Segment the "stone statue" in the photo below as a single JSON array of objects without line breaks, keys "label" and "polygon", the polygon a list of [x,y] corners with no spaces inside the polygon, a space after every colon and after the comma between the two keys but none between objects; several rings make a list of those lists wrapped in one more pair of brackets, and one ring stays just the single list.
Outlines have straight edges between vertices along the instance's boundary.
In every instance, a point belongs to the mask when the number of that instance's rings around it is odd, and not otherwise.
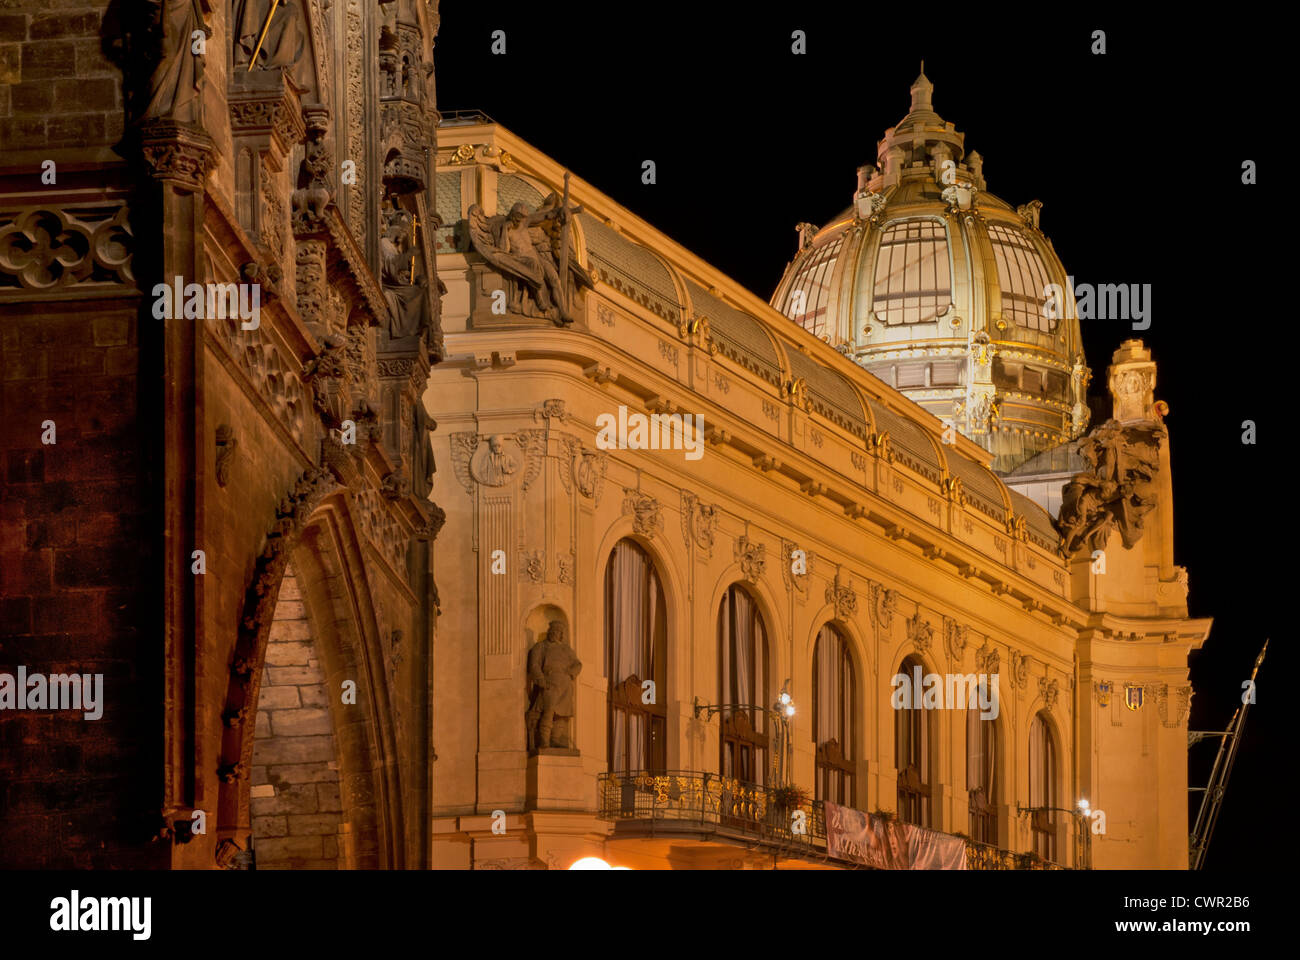
[{"label": "stone statue", "polygon": [[[272,10],[271,0],[234,0],[234,65],[242,71],[253,69],[265,69],[295,66],[307,47],[307,34],[302,12],[296,0],[283,0]],[[258,53],[255,62],[253,56],[255,49]],[[258,51],[259,39],[262,47]]]},{"label": "stone statue", "polygon": [[324,118],[314,118],[309,124],[303,158],[300,164],[296,187],[292,195],[293,218],[295,230],[308,231],[319,221],[331,199],[332,187],[330,180],[332,161],[328,140],[328,128]]},{"label": "stone statue", "polygon": [[206,27],[198,0],[162,0],[160,14],[162,37],[162,50],[159,62],[149,81],[149,101],[143,115],[145,119],[166,118],[179,122],[196,125],[202,125],[202,91],[205,55],[195,53],[193,48],[195,31],[206,35]]},{"label": "stone statue", "polygon": [[1101,425],[1079,442],[1079,452],[1089,465],[1090,471],[1077,474],[1066,484],[1056,526],[1062,537],[1062,551],[1067,557],[1086,547],[1090,550],[1103,549],[1111,531],[1118,528],[1126,548],[1134,547],[1143,533],[1143,517],[1156,506],[1155,476],[1159,469],[1158,456],[1159,443],[1167,434],[1159,423],[1124,426],[1112,418]]},{"label": "stone statue", "polygon": [[524,203],[516,203],[507,214],[488,218],[478,204],[471,206],[468,213],[468,226],[471,243],[476,251],[506,276],[510,283],[510,309],[516,313],[542,315],[562,325],[573,322],[569,273],[581,285],[592,288],[589,274],[570,256],[569,220],[582,210],[551,194],[533,214]]},{"label": "stone statue", "polygon": [[531,702],[526,717],[529,752],[551,748],[570,749],[572,745],[569,724],[575,713],[575,680],[583,666],[566,640],[566,627],[561,621],[552,621],[544,638],[535,643],[528,653],[527,671]]},{"label": "stone statue", "polygon": [[381,275],[384,295],[390,309],[389,337],[395,340],[422,334],[429,328],[432,320],[430,303],[423,273],[412,270],[413,259],[412,218],[410,213],[400,208],[385,213],[386,226],[380,240],[382,266]]}]

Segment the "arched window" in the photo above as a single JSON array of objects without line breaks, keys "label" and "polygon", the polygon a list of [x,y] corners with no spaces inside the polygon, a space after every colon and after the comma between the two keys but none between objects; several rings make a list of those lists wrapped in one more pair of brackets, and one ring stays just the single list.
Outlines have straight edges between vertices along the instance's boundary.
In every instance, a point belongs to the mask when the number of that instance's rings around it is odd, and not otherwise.
[{"label": "arched window", "polygon": [[822,627],[815,644],[813,666],[813,690],[814,732],[816,747],[816,772],[815,799],[851,806],[855,804],[854,747],[853,731],[857,708],[854,671],[847,644],[836,628],[829,624]]},{"label": "arched window", "polygon": [[874,280],[873,311],[879,321],[888,326],[934,322],[951,304],[951,278],[946,230],[942,223],[929,220],[908,220],[890,224],[882,233]]},{"label": "arched window", "polygon": [[1056,320],[1048,316],[1045,308],[1048,298],[1047,286],[1049,282],[1047,270],[1033,242],[1027,235],[1012,227],[998,224],[989,224],[988,231],[996,262],[1003,317],[1023,327],[1050,333],[1055,328]]},{"label": "arched window", "polygon": [[828,327],[827,316],[831,279],[843,242],[843,235],[809,252],[789,288],[781,312],[816,336],[822,337],[836,332]]},{"label": "arched window", "polygon": [[970,835],[976,841],[993,845],[998,843],[996,804],[997,790],[996,774],[997,766],[997,733],[995,719],[983,717],[978,701],[968,705],[966,728],[967,756],[967,788],[969,793]]},{"label": "arched window", "polygon": [[722,712],[721,773],[725,776],[760,785],[767,783],[766,763],[768,740],[765,707],[769,706],[767,630],[752,596],[742,587],[733,584],[724,594],[719,608],[718,629],[720,677],[719,704],[728,705]]},{"label": "arched window", "polygon": [[[609,768],[611,772],[645,771],[662,774],[666,767],[666,652],[667,614],[662,586],[652,560],[634,540],[619,540],[611,554],[606,574],[605,591],[606,619],[605,674],[609,682],[608,711]],[[643,686],[645,680],[654,680],[654,702],[644,703]]]},{"label": "arched window", "polygon": [[1057,764],[1056,749],[1046,717],[1041,712],[1034,717],[1031,724],[1029,738],[1029,779],[1032,834],[1034,852],[1044,859],[1055,861],[1057,849],[1056,840],[1056,811],[1047,808],[1058,807],[1056,791]]},{"label": "arched window", "polygon": [[910,656],[903,660],[898,672],[905,675],[912,688],[910,707],[895,710],[896,767],[898,774],[898,815],[901,821],[930,827],[931,808],[930,717],[922,702],[922,690],[916,679],[924,676],[924,668],[920,661]]}]

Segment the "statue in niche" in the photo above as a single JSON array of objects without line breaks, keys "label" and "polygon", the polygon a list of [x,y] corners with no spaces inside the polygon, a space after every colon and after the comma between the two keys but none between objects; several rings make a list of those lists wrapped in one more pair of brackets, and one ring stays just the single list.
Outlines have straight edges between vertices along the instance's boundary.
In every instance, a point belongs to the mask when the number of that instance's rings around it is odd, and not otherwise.
[{"label": "statue in niche", "polygon": [[382,264],[381,277],[384,295],[390,308],[389,337],[396,340],[424,333],[431,324],[431,310],[424,274],[414,269],[414,219],[408,211],[398,208],[385,212],[385,228],[380,240]]},{"label": "statue in niche", "polygon": [[234,65],[241,72],[253,69],[263,70],[278,67],[295,67],[306,48],[307,36],[303,14],[296,0],[283,0],[275,7],[270,0],[234,0]]},{"label": "statue in niche", "polygon": [[202,125],[202,88],[204,73],[204,56],[193,52],[194,32],[208,34],[198,0],[155,0],[159,6],[162,50],[158,64],[149,80],[149,101],[143,115],[145,119],[165,118],[192,125]]},{"label": "statue in niche", "polygon": [[509,213],[488,218],[479,204],[471,205],[468,215],[468,226],[471,242],[476,251],[507,277],[510,289],[510,311],[517,313],[545,317],[561,325],[573,323],[572,306],[573,281],[588,288],[593,286],[590,276],[572,257],[570,220],[583,209],[568,205],[567,173],[564,198],[551,193],[533,214],[523,202],[514,204]]},{"label": "statue in niche", "polygon": [[527,659],[527,671],[531,702],[526,717],[529,753],[551,748],[572,749],[569,725],[575,713],[575,680],[583,666],[566,640],[566,629],[563,622],[557,620],[550,623],[547,634],[530,649]]},{"label": "statue in niche", "polygon": [[1090,551],[1103,549],[1111,531],[1118,528],[1126,548],[1132,548],[1142,536],[1144,516],[1156,506],[1155,476],[1158,471],[1158,452],[1160,440],[1167,434],[1159,424],[1124,426],[1112,418],[1079,442],[1079,451],[1090,467],[1089,471],[1076,474],[1065,487],[1056,526],[1062,537],[1062,551],[1067,557],[1086,546]]}]

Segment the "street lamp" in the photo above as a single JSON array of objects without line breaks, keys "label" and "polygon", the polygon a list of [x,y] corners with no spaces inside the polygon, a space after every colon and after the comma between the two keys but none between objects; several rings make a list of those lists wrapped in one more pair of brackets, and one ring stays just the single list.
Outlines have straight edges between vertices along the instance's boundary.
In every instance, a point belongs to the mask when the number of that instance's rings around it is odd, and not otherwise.
[{"label": "street lamp", "polygon": [[1092,813],[1088,799],[1080,799],[1075,808],[1064,808],[1049,806],[1027,807],[1017,803],[1018,814],[1022,816],[1042,811],[1064,812],[1076,818],[1076,830],[1082,835],[1083,855],[1083,869],[1091,870],[1091,835],[1090,824]]},{"label": "street lamp", "polygon": [[698,695],[694,699],[694,716],[697,720],[703,712],[707,721],[715,714],[728,709],[759,710],[774,716],[777,720],[775,734],[777,742],[774,752],[777,762],[777,773],[778,785],[785,785],[792,780],[791,760],[789,746],[791,739],[790,722],[796,711],[794,703],[788,689],[791,681],[788,677],[784,683],[775,703],[770,707],[746,704],[702,704]]}]

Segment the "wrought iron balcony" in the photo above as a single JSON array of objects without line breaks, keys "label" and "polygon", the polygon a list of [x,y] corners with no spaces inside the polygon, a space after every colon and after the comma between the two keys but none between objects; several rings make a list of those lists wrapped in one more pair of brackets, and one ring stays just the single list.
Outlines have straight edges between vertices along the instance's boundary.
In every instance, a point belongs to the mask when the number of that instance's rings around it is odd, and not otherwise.
[{"label": "wrought iron balcony", "polygon": [[791,845],[809,849],[825,847],[825,824],[821,803],[809,801],[796,807],[778,805],[771,789],[711,773],[692,771],[669,771],[664,773],[634,772],[601,774],[598,780],[598,815],[603,819],[645,825],[645,832],[698,832],[782,846]]},{"label": "wrought iron balcony", "polygon": [[[796,807],[777,805],[773,789],[705,772],[689,771],[602,773],[598,779],[598,817],[617,823],[619,834],[635,833],[650,836],[667,833],[686,833],[752,843],[800,856],[826,857],[826,825],[822,801],[808,801]],[[1029,854],[1017,853],[961,837],[965,844],[966,870],[1057,870],[1066,868]]]}]

